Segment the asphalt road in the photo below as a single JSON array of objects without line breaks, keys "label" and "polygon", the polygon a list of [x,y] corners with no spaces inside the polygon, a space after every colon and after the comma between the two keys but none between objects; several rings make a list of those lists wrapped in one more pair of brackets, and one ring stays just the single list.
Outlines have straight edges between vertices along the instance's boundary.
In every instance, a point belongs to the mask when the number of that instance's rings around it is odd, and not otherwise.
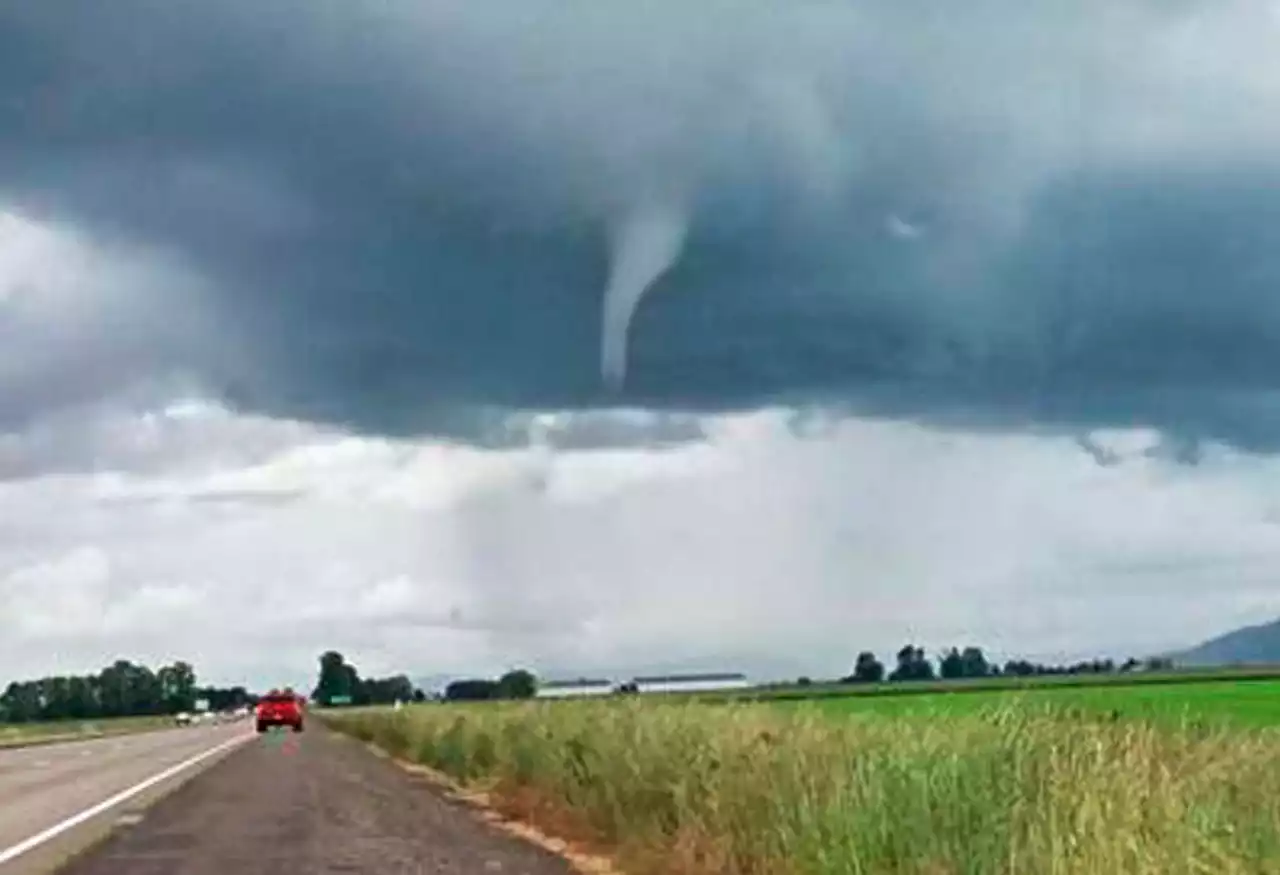
[{"label": "asphalt road", "polygon": [[[43,870],[110,828],[115,819],[152,800],[218,758],[218,753],[176,770],[194,758],[224,745],[234,748],[236,739],[249,740],[253,724],[247,722],[166,730],[88,740],[0,750],[0,875],[22,875]],[[121,796],[115,803],[99,811],[103,803]]]},{"label": "asphalt road", "polygon": [[0,753],[0,851],[66,817],[199,752],[238,737],[245,741],[193,768],[149,808],[132,801],[115,808],[93,840],[80,835],[54,859],[42,850],[0,865],[0,875],[41,871],[31,861],[44,854],[42,865],[61,862],[60,875],[235,875],[334,873],[465,875],[570,875],[572,869],[558,857],[495,829],[462,805],[446,800],[433,787],[350,740],[336,736],[313,724],[305,733],[273,732],[259,738],[244,723]]}]

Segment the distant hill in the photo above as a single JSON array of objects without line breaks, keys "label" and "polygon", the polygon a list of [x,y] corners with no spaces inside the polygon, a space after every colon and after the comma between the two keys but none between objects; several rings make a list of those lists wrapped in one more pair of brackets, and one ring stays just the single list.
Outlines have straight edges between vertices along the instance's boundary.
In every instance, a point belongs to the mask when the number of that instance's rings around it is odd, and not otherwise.
[{"label": "distant hill", "polygon": [[1226,665],[1280,664],[1280,619],[1267,623],[1240,628],[1209,640],[1182,652],[1169,655],[1178,666],[1196,667]]}]

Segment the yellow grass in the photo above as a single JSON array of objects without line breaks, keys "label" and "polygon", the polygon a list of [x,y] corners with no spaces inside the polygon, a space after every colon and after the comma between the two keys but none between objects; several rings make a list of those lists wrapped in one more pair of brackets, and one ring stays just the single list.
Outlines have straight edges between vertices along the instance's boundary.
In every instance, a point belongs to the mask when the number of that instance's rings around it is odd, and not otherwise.
[{"label": "yellow grass", "polygon": [[372,709],[326,715],[334,727],[489,792],[503,805],[554,831],[610,846],[631,873],[928,873],[1046,873],[1066,875],[1280,873],[1280,736],[1270,730],[1180,729],[1015,709],[947,718],[875,717],[838,719],[758,705],[716,706],[641,701],[467,706],[425,705],[399,711]]}]

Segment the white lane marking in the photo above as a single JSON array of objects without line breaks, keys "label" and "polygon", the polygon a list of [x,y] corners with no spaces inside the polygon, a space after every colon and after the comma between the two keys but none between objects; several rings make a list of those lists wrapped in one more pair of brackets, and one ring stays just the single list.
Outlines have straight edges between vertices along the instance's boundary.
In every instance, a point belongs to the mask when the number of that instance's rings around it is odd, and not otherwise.
[{"label": "white lane marking", "polygon": [[5,864],[63,833],[125,801],[141,793],[151,787],[223,751],[252,739],[254,735],[245,734],[232,738],[164,770],[20,842],[0,851],[0,865]]},{"label": "white lane marking", "polygon": [[47,768],[50,764],[49,760],[42,759],[40,760],[36,760],[33,764],[35,768]]}]

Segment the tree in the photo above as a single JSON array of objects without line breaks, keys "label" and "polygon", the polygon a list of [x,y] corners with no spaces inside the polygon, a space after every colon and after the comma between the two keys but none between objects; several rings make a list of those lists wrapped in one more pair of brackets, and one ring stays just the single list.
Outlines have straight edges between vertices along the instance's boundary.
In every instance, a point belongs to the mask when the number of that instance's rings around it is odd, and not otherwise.
[{"label": "tree", "polygon": [[377,678],[364,680],[359,683],[359,695],[362,702],[369,704],[389,704],[399,701],[407,701],[414,696],[414,688],[412,683],[406,675],[397,675],[386,678]]},{"label": "tree", "polygon": [[0,699],[3,704],[5,719],[10,722],[27,722],[39,719],[41,706],[40,694],[37,682],[27,681],[25,682],[11,682]]},{"label": "tree", "polygon": [[101,703],[103,716],[128,716],[160,713],[161,705],[161,691],[155,675],[149,668],[124,660],[119,660],[99,673]]},{"label": "tree", "polygon": [[935,677],[933,665],[926,657],[923,649],[907,643],[896,653],[897,661],[897,666],[889,677],[890,682],[931,680]]},{"label": "tree", "polygon": [[81,676],[71,676],[68,681],[68,711],[67,716],[73,719],[86,719],[96,716],[99,710],[94,688],[89,677]]},{"label": "tree", "polygon": [[347,664],[342,654],[332,649],[321,654],[319,661],[320,665],[318,683],[310,698],[326,706],[330,705],[335,698],[346,697],[357,704],[368,704],[361,699],[365,699],[358,674],[353,666]]},{"label": "tree", "polygon": [[447,701],[479,701],[497,698],[498,685],[496,681],[485,679],[467,679],[454,681],[447,685],[444,696]]},{"label": "tree", "polygon": [[961,651],[960,656],[962,664],[962,677],[973,678],[978,678],[990,676],[992,667],[986,658],[981,648],[974,646],[967,646]]},{"label": "tree", "polygon": [[505,673],[498,681],[498,696],[505,699],[531,699],[536,695],[537,685],[536,677],[529,671],[521,669],[517,669]]},{"label": "tree", "polygon": [[45,720],[59,720],[68,718],[70,709],[70,687],[69,678],[65,676],[45,678],[40,682],[42,699],[41,718]]},{"label": "tree", "polygon": [[962,650],[952,647],[942,655],[939,664],[939,675],[945,679],[974,678],[986,677],[992,674],[992,668],[986,659],[981,649],[973,646],[967,646]]},{"label": "tree", "polygon": [[846,678],[846,682],[869,683],[878,683],[883,680],[885,672],[884,667],[871,651],[863,651],[857,656],[852,674]]},{"label": "tree", "polygon": [[1007,660],[1003,670],[1004,675],[1025,677],[1036,674],[1036,667],[1026,660]]},{"label": "tree", "polygon": [[943,654],[939,662],[939,674],[944,679],[957,679],[964,676],[964,663],[958,650],[954,646]]},{"label": "tree", "polygon": [[[168,713],[193,710],[196,695],[196,678],[194,670],[190,664],[183,661],[175,661],[173,664],[161,667],[156,675],[164,710]],[[213,708],[219,711],[219,706],[211,702]]]}]

